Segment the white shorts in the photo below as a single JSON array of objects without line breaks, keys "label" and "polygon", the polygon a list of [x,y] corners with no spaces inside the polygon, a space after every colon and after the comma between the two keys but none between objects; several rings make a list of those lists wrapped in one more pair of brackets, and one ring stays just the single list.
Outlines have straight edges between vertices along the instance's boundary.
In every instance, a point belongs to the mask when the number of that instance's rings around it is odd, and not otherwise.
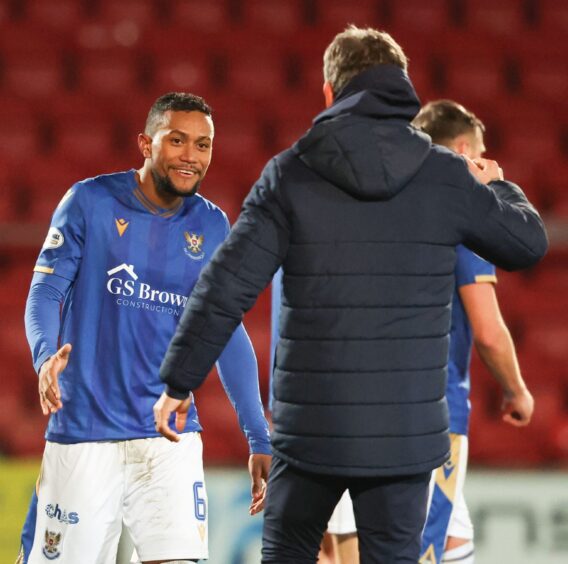
[{"label": "white shorts", "polygon": [[130,533],[137,551],[143,561],[208,558],[207,505],[202,459],[202,443],[199,433],[183,434],[179,443],[173,443],[162,437],[113,442],[83,443],[68,445],[46,442],[38,491],[37,517],[33,544],[27,564],[45,564],[50,560],[57,560],[57,564],[114,564],[123,521]]},{"label": "white shorts", "polygon": [[346,490],[337,505],[328,523],[328,533],[339,535],[356,533],[357,529],[356,527],[353,506],[349,491],[350,490]]}]

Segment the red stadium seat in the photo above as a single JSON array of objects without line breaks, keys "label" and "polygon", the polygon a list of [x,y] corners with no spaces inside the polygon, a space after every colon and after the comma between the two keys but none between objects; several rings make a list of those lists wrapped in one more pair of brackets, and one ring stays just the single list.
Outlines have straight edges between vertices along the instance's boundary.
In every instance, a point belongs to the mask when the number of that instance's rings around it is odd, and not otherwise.
[{"label": "red stadium seat", "polygon": [[444,95],[459,102],[468,107],[478,103],[486,103],[501,97],[507,92],[506,67],[506,60],[491,48],[482,47],[468,52],[457,49],[448,53],[444,59],[446,83],[444,90]]},{"label": "red stadium seat", "polygon": [[[246,35],[235,35],[228,39],[231,43],[230,47],[225,50],[226,64],[227,87],[245,97],[258,101],[279,95],[290,87],[290,60],[286,51],[282,46],[267,44],[257,38]],[[258,45],[262,45],[262,50],[257,49]]]},{"label": "red stadium seat", "polygon": [[0,108],[0,155],[4,158],[31,162],[31,160],[41,152],[40,133],[39,124],[37,119],[31,111],[19,112],[15,111],[11,106],[4,106]]},{"label": "red stadium seat", "polygon": [[110,164],[116,160],[117,142],[115,123],[111,117],[96,111],[91,111],[70,117],[58,119],[54,124],[55,153],[64,156],[69,162],[79,165],[90,165],[90,170],[98,168],[98,173],[107,172]]},{"label": "red stadium seat", "polygon": [[568,467],[568,416],[565,412],[562,418],[559,418],[556,424],[550,430],[550,442],[556,465],[561,465],[564,467]]},{"label": "red stadium seat", "polygon": [[539,28],[541,32],[546,33],[553,31],[557,31],[565,33],[568,32],[568,4],[563,0],[540,0],[537,4],[539,17]]},{"label": "red stadium seat", "polygon": [[277,104],[270,113],[273,138],[273,152],[279,152],[287,148],[297,141],[312,125],[313,119],[321,112],[325,109],[323,94],[318,91],[312,91],[312,95],[306,98],[301,105]]},{"label": "red stadium seat", "polygon": [[560,157],[560,129],[552,116],[545,115],[539,116],[533,114],[530,120],[522,122],[517,121],[503,122],[503,130],[505,134],[503,150],[517,159],[526,159],[535,163]]},{"label": "red stadium seat", "polygon": [[13,53],[4,59],[3,80],[3,88],[5,92],[35,99],[44,99],[56,96],[65,90],[63,58],[58,52],[38,50],[37,52],[32,52]]},{"label": "red stadium seat", "polygon": [[[26,216],[26,221],[39,223],[47,226],[55,209],[68,189],[76,182],[83,179],[89,175],[87,169],[69,162],[69,156],[60,152],[60,156],[38,159],[37,165],[42,174],[38,175],[29,169],[24,175],[25,184],[31,195],[29,211]],[[99,173],[104,171],[100,169]]]},{"label": "red stadium seat", "polygon": [[208,59],[188,53],[187,55],[178,55],[163,61],[158,61],[156,67],[153,79],[153,88],[158,92],[178,91],[193,92],[206,98],[209,92],[213,90],[211,70]]},{"label": "red stadium seat", "polygon": [[[406,0],[402,2],[395,1],[390,4],[392,11],[392,17],[389,28],[393,28],[393,34],[397,39],[397,32],[403,32],[409,34],[418,32],[420,35],[435,34],[445,31],[448,27],[452,25],[452,15],[449,9],[449,3],[445,0],[431,0],[427,2],[419,0]],[[402,47],[406,48],[403,42]]]},{"label": "red stadium seat", "polygon": [[331,35],[327,41],[331,41],[333,35],[342,31],[346,28],[348,24],[354,24],[360,27],[384,27],[383,4],[382,0],[359,0],[356,2],[346,2],[342,0],[316,0],[316,18],[317,25],[329,31]]},{"label": "red stadium seat", "polygon": [[96,19],[107,24],[134,23],[142,27],[153,28],[160,22],[160,14],[156,7],[156,3],[151,0],[122,0],[119,2],[112,0],[102,0],[99,5],[99,9],[95,14]]},{"label": "red stadium seat", "polygon": [[79,71],[79,89],[93,96],[122,96],[137,95],[141,86],[141,68],[142,62],[134,52],[118,49],[84,51],[80,56],[78,61]]},{"label": "red stadium seat", "polygon": [[170,12],[169,25],[182,27],[193,32],[198,30],[202,32],[217,32],[229,28],[232,23],[228,0],[208,0],[206,3],[201,0],[173,0],[169,2]]},{"label": "red stadium seat", "polygon": [[568,161],[565,157],[558,159],[550,159],[541,163],[539,167],[539,184],[541,184],[541,189],[546,195],[547,202],[549,211],[557,215],[561,215],[563,209],[564,211],[563,217],[568,217],[568,190],[566,190],[566,180],[568,177]]},{"label": "red stadium seat", "polygon": [[542,439],[540,434],[533,432],[530,425],[524,428],[516,428],[503,422],[499,419],[491,420],[477,418],[473,411],[470,429],[470,461],[472,465],[481,464],[502,467],[514,468],[539,467],[549,458],[548,446]]},{"label": "red stadium seat", "polygon": [[48,3],[43,0],[27,0],[25,4],[25,16],[27,20],[39,25],[48,27],[61,32],[68,32],[78,25],[85,16],[82,3],[75,0],[50,0]]},{"label": "red stadium seat", "polygon": [[501,36],[520,34],[527,28],[528,16],[525,10],[526,3],[522,0],[500,0],[496,2],[493,0],[467,0],[466,5],[466,15],[465,22],[469,31],[479,31],[496,35]]},{"label": "red stadium seat", "polygon": [[304,4],[303,0],[247,0],[243,5],[244,26],[252,31],[259,30],[270,33],[285,33],[291,36],[296,33],[300,33],[305,25],[305,21]]},{"label": "red stadium seat", "polygon": [[560,37],[552,35],[549,40],[550,42],[536,50],[534,48],[534,43],[527,37],[523,47],[516,50],[516,55],[519,59],[520,80],[522,95],[530,99],[537,100],[542,103],[553,103],[560,100],[564,93],[568,91],[568,47],[565,34]]}]

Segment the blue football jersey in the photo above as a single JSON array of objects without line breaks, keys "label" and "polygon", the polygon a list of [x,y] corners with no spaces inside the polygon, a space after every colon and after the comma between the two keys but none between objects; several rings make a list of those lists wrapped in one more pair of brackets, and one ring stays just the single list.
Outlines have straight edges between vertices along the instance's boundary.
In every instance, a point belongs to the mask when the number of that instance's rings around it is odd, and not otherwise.
[{"label": "blue football jersey", "polygon": [[469,417],[471,408],[469,399],[470,387],[470,364],[473,339],[471,328],[458,291],[461,286],[478,283],[496,283],[496,276],[495,267],[465,247],[460,245],[456,248],[457,260],[455,271],[455,287],[452,304],[450,343],[448,367],[448,380],[446,393],[450,416],[450,432],[460,434],[468,434]]},{"label": "blue football jersey", "polygon": [[[50,229],[34,270],[44,277],[59,277],[71,283],[63,302],[58,346],[68,342],[73,346],[68,365],[60,377],[63,408],[49,418],[46,438],[54,442],[69,443],[98,440],[118,440],[157,436],[154,428],[152,407],[164,388],[159,376],[160,365],[188,298],[201,271],[229,230],[227,218],[220,209],[199,195],[183,199],[175,210],[159,209],[143,195],[137,184],[135,170],[100,176],[77,183],[66,193],[53,216]],[[196,410],[192,404],[185,431],[201,431]],[[33,351],[37,369],[52,351]]]}]

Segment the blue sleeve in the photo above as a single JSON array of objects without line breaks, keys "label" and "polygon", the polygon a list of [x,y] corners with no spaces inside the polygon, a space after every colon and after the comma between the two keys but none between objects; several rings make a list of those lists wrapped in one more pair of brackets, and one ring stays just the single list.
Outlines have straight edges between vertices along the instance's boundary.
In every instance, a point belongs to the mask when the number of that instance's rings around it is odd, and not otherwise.
[{"label": "blue sleeve", "polygon": [[272,385],[274,366],[275,368],[275,355],[279,337],[279,328],[281,301],[283,271],[281,267],[273,277],[271,289],[271,331],[270,354],[270,360],[269,375],[270,379],[269,394],[269,409],[272,410],[273,390]]},{"label": "blue sleeve", "polygon": [[34,268],[34,274],[26,304],[25,319],[26,334],[32,354],[34,367],[37,373],[46,359],[57,352],[60,329],[60,313],[61,305],[69,288],[77,273],[82,257],[85,225],[84,216],[77,192],[80,185],[76,184],[64,195],[53,215],[48,233]]},{"label": "blue sleeve", "polygon": [[31,350],[34,368],[38,373],[43,363],[51,356],[57,352],[60,329],[60,307],[71,284],[67,279],[58,276],[41,273],[34,273],[29,294],[26,302],[25,319],[25,327],[27,339]]},{"label": "blue sleeve", "polygon": [[75,184],[63,197],[53,215],[48,233],[33,271],[48,274],[55,274],[73,282],[75,278],[81,262],[83,251],[85,230],[85,216],[81,202],[82,196],[87,188],[81,188],[81,184]]},{"label": "blue sleeve", "polygon": [[242,324],[240,324],[227,344],[217,363],[218,370],[221,381],[230,400],[237,413],[240,427],[248,441],[251,453],[258,454],[271,454],[268,424],[264,414],[259,392],[257,360],[250,340]]},{"label": "blue sleeve", "polygon": [[456,286],[459,287],[470,284],[486,282],[493,283],[497,282],[496,274],[496,270],[494,265],[483,259],[462,245],[456,247],[457,259],[455,271],[456,282]]},{"label": "blue sleeve", "polygon": [[[240,324],[217,361],[219,376],[228,397],[236,411],[240,427],[249,444],[250,452],[256,454],[271,454],[268,424],[265,417],[259,391],[257,360],[250,340],[244,326]],[[230,225],[225,214],[223,212],[223,240],[230,233]]]}]

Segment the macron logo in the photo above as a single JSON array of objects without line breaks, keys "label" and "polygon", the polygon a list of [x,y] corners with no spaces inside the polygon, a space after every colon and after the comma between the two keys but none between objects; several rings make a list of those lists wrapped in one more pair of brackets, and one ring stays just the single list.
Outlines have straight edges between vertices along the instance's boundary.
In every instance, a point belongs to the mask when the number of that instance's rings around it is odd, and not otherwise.
[{"label": "macron logo", "polygon": [[138,280],[138,277],[134,271],[134,266],[123,263],[115,268],[108,271],[107,272],[108,275],[111,276],[115,274],[124,270],[125,271],[129,274],[132,279],[137,280]]}]

